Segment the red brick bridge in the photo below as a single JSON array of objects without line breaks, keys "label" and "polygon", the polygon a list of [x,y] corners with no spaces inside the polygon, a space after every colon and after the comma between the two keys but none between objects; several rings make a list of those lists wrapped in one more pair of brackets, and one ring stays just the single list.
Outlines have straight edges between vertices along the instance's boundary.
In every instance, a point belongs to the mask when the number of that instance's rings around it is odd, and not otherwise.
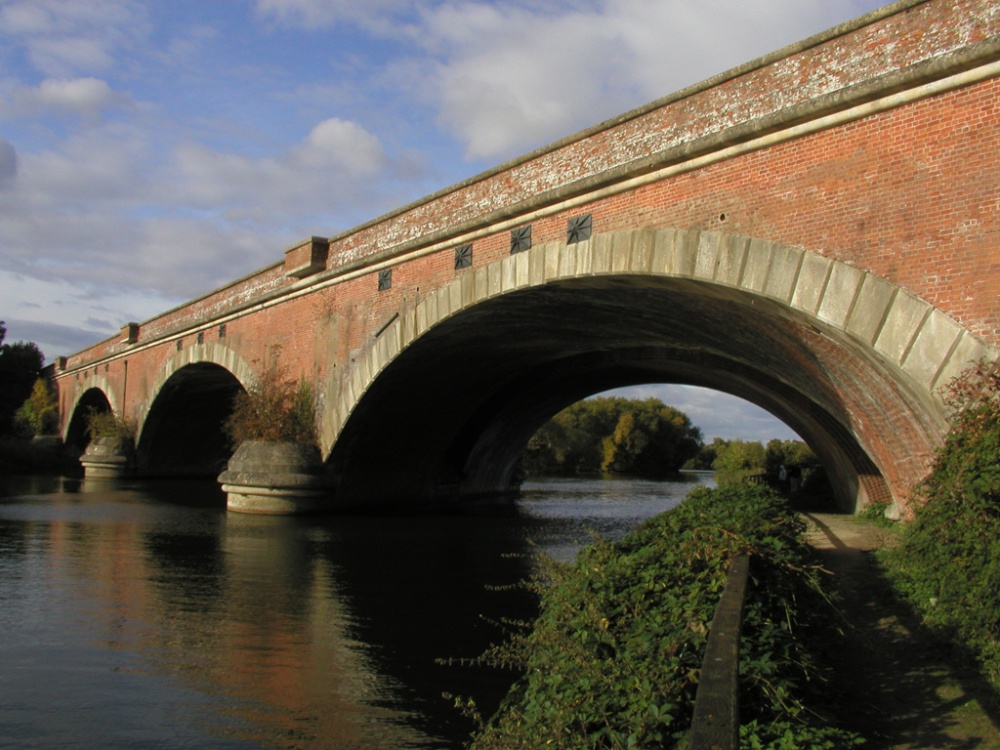
[{"label": "red brick bridge", "polygon": [[138,470],[145,476],[219,473],[230,453],[219,427],[233,395],[253,380],[276,345],[282,365],[314,385],[320,404],[321,449],[333,484],[329,507],[487,495],[511,490],[516,457],[532,432],[561,407],[607,388],[650,382],[685,382],[732,393],[766,408],[802,435],[824,461],[846,510],[880,499],[906,505],[909,488],[926,473],[947,424],[940,388],[973,361],[997,358],[1000,324],[1000,5],[996,0],[905,0],[527,155],[330,239],[314,237],[287,250],[278,263],[56,362],[63,436],[79,444],[83,411],[107,406],[138,423]]}]

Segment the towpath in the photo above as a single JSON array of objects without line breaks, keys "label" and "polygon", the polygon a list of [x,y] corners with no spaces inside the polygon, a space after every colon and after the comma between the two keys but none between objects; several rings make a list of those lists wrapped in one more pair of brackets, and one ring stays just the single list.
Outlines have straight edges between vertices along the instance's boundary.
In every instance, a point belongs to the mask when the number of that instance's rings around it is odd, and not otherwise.
[{"label": "towpath", "polygon": [[894,595],[877,564],[872,550],[893,542],[893,533],[851,516],[807,512],[809,541],[818,551],[840,597],[839,606],[844,616],[847,641],[837,663],[831,698],[846,708],[852,727],[871,739],[872,750],[911,750],[924,749],[957,750],[1000,749],[1000,699],[972,667],[919,624],[918,618]]}]

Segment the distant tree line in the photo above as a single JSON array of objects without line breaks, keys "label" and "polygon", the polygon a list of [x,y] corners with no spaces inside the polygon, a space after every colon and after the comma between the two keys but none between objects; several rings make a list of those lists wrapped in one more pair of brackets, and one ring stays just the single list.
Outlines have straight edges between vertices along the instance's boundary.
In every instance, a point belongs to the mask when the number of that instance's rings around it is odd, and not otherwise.
[{"label": "distant tree line", "polygon": [[578,402],[557,414],[530,439],[523,456],[522,465],[527,475],[561,475],[609,473],[649,477],[667,476],[678,471],[683,465],[697,455],[702,445],[701,433],[684,413],[656,399],[635,400],[618,397],[599,397]]},{"label": "distant tree line", "polygon": [[772,439],[765,445],[758,441],[728,440],[716,437],[711,443],[704,444],[697,455],[684,467],[691,469],[714,470],[718,473],[731,476],[732,480],[739,481],[749,476],[762,474],[771,477],[778,477],[782,466],[789,470],[795,467],[807,473],[820,467],[819,461],[808,445],[801,441]]},{"label": "distant tree line", "polygon": [[787,491],[792,489],[790,478],[795,476],[800,487],[810,482],[813,490],[825,491],[826,478],[818,458],[803,441],[772,439],[765,444],[755,441],[715,439],[709,443],[703,443],[701,432],[684,413],[654,398],[641,400],[618,397],[599,397],[578,402],[557,414],[530,439],[522,458],[522,468],[527,476],[613,474],[652,477],[669,476],[681,469],[714,470],[719,484],[742,482],[752,477]]}]

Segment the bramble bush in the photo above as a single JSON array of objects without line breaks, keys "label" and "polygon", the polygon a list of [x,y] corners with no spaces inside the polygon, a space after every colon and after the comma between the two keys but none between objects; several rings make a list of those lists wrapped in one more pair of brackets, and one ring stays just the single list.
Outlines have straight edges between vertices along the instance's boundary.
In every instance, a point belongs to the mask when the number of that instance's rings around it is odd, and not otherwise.
[{"label": "bramble bush", "polygon": [[902,527],[902,544],[881,554],[894,583],[920,612],[926,623],[966,644],[978,656],[984,672],[994,686],[1000,687],[1000,364],[982,363],[967,370],[950,385],[945,398],[952,411],[951,426],[928,478],[916,489],[914,518]]},{"label": "bramble bush", "polygon": [[[828,637],[833,611],[803,538],[804,524],[777,493],[765,486],[745,484],[693,491],[679,507],[651,519],[618,543],[599,543],[582,550],[574,564],[545,563],[542,574],[533,584],[541,599],[540,614],[532,628],[518,631],[506,642],[490,649],[480,662],[523,672],[495,716],[478,730],[471,745],[474,750],[517,748],[603,748],[682,747],[689,729],[703,652],[731,558],[744,552],[751,555],[751,576],[746,603],[740,661],[742,744],[748,748],[846,748],[862,743],[858,736],[836,727],[834,717],[819,714],[824,667],[808,645]],[[459,699],[458,705],[475,716],[475,703]]]},{"label": "bramble bush", "polygon": [[234,400],[232,410],[224,425],[234,447],[245,441],[318,443],[315,416],[315,398],[311,386],[305,381],[297,382],[290,378],[284,368],[272,364],[262,372],[256,382],[251,385],[247,391],[239,393]]},{"label": "bramble bush", "polygon": [[125,440],[134,440],[137,430],[135,421],[108,410],[91,409],[86,415],[86,429],[89,439],[102,438],[121,438]]}]

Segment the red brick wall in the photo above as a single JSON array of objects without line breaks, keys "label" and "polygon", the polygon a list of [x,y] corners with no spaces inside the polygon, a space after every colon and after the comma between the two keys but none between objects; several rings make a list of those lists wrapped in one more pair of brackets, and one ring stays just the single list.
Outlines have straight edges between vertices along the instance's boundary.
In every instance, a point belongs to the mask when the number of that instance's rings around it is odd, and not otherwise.
[{"label": "red brick wall", "polygon": [[[833,111],[837,92],[862,89],[952,55],[978,65],[1000,35],[1000,3],[984,0],[931,0],[863,26],[846,29],[665,100],[512,163],[332,239],[327,272],[301,280],[286,277],[280,263],[143,324],[136,345],[123,345],[115,338],[69,358],[60,388],[64,411],[95,366],[115,390],[124,387],[123,361],[127,356],[129,399],[142,399],[177,349],[193,344],[200,330],[205,341],[220,341],[250,363],[263,361],[276,343],[289,370],[321,382],[331,374],[342,378],[384,324],[463,272],[453,268],[454,249],[465,232],[475,232],[473,262],[477,268],[509,255],[509,226],[490,232],[500,220],[515,220],[519,212],[552,206],[569,196],[680,160],[686,143],[703,152],[742,131],[748,138],[779,119]],[[798,246],[872,272],[922,297],[990,344],[1000,346],[1000,196],[1000,82],[992,79],[605,197],[533,220],[533,242],[564,241],[567,218],[591,212],[596,232],[643,227],[714,229]],[[377,267],[365,271],[366,263],[393,264],[391,290],[377,291]],[[893,455],[906,455],[908,435],[896,435],[879,463],[891,467]],[[876,434],[883,416],[876,412],[860,415],[858,430]],[[285,296],[278,305],[255,307],[272,297],[317,283],[309,294]],[[914,433],[911,453],[923,461],[927,441]],[[417,257],[400,256],[436,244],[442,249]]]}]

